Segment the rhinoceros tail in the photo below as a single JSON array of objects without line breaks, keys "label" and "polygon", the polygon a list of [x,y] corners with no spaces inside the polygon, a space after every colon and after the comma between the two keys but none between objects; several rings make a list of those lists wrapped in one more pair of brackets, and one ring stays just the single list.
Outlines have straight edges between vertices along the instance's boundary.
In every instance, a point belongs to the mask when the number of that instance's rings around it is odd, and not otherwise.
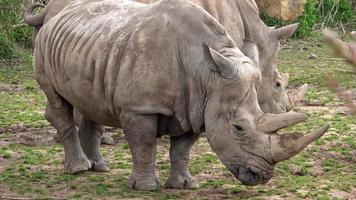
[{"label": "rhinoceros tail", "polygon": [[41,13],[36,15],[32,15],[33,11],[37,8],[44,8],[45,6],[44,4],[36,2],[37,3],[33,3],[27,7],[24,18],[25,24],[26,22],[29,26],[38,27],[43,25],[46,15],[46,11],[44,11]]}]

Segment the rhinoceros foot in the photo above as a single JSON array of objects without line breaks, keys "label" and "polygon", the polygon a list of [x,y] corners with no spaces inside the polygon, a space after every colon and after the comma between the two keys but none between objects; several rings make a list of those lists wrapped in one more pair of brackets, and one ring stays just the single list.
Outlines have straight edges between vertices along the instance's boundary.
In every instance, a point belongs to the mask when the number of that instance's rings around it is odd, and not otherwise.
[{"label": "rhinoceros foot", "polygon": [[103,159],[99,161],[91,160],[89,157],[89,160],[91,164],[91,170],[97,172],[108,172],[110,171],[110,167],[109,167],[104,159]]},{"label": "rhinoceros foot", "polygon": [[174,173],[172,174],[171,174],[167,181],[165,185],[165,188],[170,189],[195,189],[199,187],[199,185],[196,179],[189,174],[183,175],[175,173]]},{"label": "rhinoceros foot", "polygon": [[130,177],[127,183],[127,186],[133,189],[144,191],[150,191],[157,190],[159,185],[158,177],[157,179],[154,175],[150,176],[140,176],[136,174],[133,172],[130,176]]},{"label": "rhinoceros foot", "polygon": [[91,167],[90,161],[87,158],[83,157],[84,158],[73,158],[69,161],[65,161],[64,171],[67,173],[72,174],[77,174],[81,172],[88,171]]}]

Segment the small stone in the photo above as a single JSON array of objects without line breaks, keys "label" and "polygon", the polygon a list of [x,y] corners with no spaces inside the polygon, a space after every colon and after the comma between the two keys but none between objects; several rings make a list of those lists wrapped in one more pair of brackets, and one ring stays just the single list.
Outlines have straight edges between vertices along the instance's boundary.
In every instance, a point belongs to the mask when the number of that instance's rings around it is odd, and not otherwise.
[{"label": "small stone", "polygon": [[355,39],[356,37],[356,31],[352,31],[351,34]]},{"label": "small stone", "polygon": [[309,59],[318,59],[318,55],[317,57],[314,53],[310,53],[309,55]]},{"label": "small stone", "polygon": [[326,103],[319,100],[314,100],[307,102],[307,104],[305,105],[310,106],[324,106],[325,104]]},{"label": "small stone", "polygon": [[296,176],[304,176],[305,174],[305,172],[302,168],[302,167],[296,165],[292,165],[289,167],[289,171],[292,172],[290,173]]},{"label": "small stone", "polygon": [[114,145],[114,141],[112,137],[109,135],[104,133],[101,139],[101,144],[112,145]]}]

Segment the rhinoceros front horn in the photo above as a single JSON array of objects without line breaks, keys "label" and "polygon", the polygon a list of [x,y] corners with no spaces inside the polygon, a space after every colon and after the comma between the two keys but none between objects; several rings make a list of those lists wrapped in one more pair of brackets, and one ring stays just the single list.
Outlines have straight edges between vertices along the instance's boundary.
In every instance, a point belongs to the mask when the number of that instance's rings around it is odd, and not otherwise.
[{"label": "rhinoceros front horn", "polygon": [[265,114],[261,119],[260,117],[258,124],[258,128],[262,131],[266,133],[272,133],[277,131],[281,129],[298,123],[306,120],[307,116],[306,115],[302,113],[292,112],[287,113],[274,114],[270,113]]},{"label": "rhinoceros front horn", "polygon": [[303,133],[283,134],[281,135],[277,134],[271,135],[271,153],[275,162],[280,162],[288,159],[292,157],[300,152],[310,144],[318,139],[328,130],[330,125],[328,124],[327,124],[312,133],[305,135],[301,134]]}]

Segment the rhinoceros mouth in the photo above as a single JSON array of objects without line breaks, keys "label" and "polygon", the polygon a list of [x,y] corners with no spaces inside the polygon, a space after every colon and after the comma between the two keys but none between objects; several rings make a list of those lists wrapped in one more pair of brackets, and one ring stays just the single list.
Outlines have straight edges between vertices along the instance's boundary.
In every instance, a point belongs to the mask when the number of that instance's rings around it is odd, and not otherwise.
[{"label": "rhinoceros mouth", "polygon": [[228,169],[234,174],[235,178],[239,180],[245,185],[252,186],[260,184],[264,184],[268,182],[273,176],[274,172],[274,165],[272,165],[267,162],[263,159],[256,158],[254,159],[249,159],[246,164],[247,165],[241,166],[242,165],[235,166],[231,165],[227,165]]},{"label": "rhinoceros mouth", "polygon": [[241,167],[238,171],[238,173],[234,176],[239,180],[245,185],[252,186],[260,184],[264,184],[268,182],[273,176],[274,172],[274,170],[262,170],[258,168],[255,166],[249,166],[245,167]]}]

